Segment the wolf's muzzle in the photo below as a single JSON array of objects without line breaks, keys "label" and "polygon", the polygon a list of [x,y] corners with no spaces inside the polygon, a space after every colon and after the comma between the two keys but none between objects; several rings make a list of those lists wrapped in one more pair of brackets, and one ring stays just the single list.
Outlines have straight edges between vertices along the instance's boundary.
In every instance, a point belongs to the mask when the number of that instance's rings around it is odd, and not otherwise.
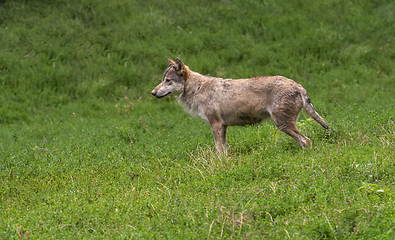
[{"label": "wolf's muzzle", "polygon": [[158,93],[154,90],[151,92],[152,95],[158,98],[162,98],[170,94],[172,93],[170,92],[162,96],[155,95]]}]

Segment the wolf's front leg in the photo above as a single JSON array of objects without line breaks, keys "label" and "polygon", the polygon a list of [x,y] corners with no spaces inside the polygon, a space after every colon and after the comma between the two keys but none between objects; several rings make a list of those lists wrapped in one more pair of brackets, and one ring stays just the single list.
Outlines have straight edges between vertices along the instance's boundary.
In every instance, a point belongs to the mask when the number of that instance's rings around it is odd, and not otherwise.
[{"label": "wolf's front leg", "polygon": [[218,152],[222,154],[227,154],[226,143],[226,138],[227,126],[220,122],[214,122],[216,123],[211,123],[211,126],[214,137],[217,153]]}]

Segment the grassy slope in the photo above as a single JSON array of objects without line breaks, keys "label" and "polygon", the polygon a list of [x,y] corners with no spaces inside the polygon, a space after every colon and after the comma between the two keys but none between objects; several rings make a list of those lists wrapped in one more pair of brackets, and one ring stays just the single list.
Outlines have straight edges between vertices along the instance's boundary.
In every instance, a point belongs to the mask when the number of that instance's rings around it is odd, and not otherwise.
[{"label": "grassy slope", "polygon": [[[395,234],[393,199],[395,126],[393,122],[395,81],[395,18],[393,1],[351,1],[204,1],[196,2],[174,1],[10,1],[0,5],[0,156],[0,184],[1,238],[68,238],[77,236],[87,238],[187,238],[253,237],[276,238],[389,238]],[[178,56],[192,69],[201,73],[233,78],[278,74],[293,78],[307,89],[315,107],[334,130],[334,134],[327,134],[319,125],[302,115],[299,124],[301,131],[313,140],[314,148],[310,151],[300,151],[294,140],[275,129],[272,123],[246,128],[233,127],[229,131],[229,156],[220,158],[213,153],[213,141],[209,127],[200,120],[187,116],[176,103],[174,97],[158,100],[149,96],[150,91],[159,81],[166,66],[165,55],[174,58]]]}]

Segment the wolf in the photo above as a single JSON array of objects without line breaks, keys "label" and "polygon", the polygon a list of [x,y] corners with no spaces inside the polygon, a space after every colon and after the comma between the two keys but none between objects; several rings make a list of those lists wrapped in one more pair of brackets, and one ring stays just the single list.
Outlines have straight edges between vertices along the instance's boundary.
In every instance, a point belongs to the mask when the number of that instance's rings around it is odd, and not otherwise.
[{"label": "wolf", "polygon": [[302,109],[325,129],[330,128],[315,110],[305,89],[299,84],[292,80],[282,76],[260,76],[243,79],[226,79],[203,75],[191,70],[178,58],[174,61],[166,57],[169,64],[163,75],[162,81],[151,93],[154,97],[161,98],[173,94],[177,96],[179,104],[183,106],[187,112],[194,116],[198,116],[211,126],[215,142],[216,151],[222,154],[227,154],[226,141],[227,126],[240,126],[256,124],[266,119],[271,118],[279,130],[287,134],[295,139],[299,146],[303,148],[310,148],[312,144],[311,140],[299,131],[296,124],[299,114]]}]

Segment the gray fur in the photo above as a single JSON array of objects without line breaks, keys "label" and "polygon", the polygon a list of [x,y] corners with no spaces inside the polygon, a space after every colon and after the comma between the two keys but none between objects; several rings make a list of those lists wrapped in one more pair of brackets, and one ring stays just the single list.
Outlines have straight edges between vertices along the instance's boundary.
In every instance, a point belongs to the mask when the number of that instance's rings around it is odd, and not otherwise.
[{"label": "gray fur", "polygon": [[199,116],[211,126],[215,140],[216,150],[221,153],[226,154],[226,132],[228,126],[241,126],[259,123],[264,119],[271,118],[279,129],[294,138],[301,147],[311,147],[311,140],[299,132],[296,123],[299,114],[302,109],[311,117],[326,129],[330,129],[318,114],[311,103],[306,91],[301,85],[290,79],[280,76],[261,76],[244,79],[225,79],[202,75],[189,69],[182,61],[177,58],[175,62],[168,58],[169,66],[164,73],[162,81],[152,92],[153,95],[159,98],[172,94],[176,95],[180,104],[185,107],[186,111],[195,116]]}]

